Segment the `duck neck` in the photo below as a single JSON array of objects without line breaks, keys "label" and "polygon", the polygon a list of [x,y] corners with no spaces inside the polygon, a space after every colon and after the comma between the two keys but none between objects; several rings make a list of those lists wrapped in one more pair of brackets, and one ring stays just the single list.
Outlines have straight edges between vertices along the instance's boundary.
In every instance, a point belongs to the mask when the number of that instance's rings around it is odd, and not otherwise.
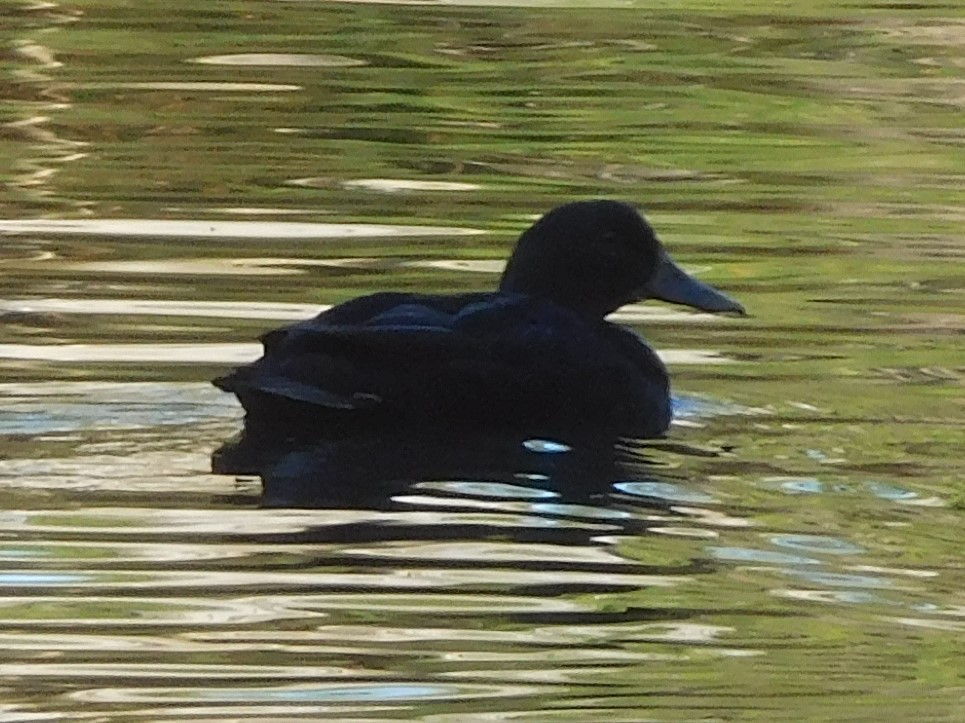
[{"label": "duck neck", "polygon": [[593,294],[591,290],[564,284],[555,284],[549,279],[536,276],[520,277],[514,274],[506,273],[499,286],[499,292],[521,294],[547,301],[564,308],[589,322],[600,322],[607,315],[623,305],[619,303],[614,304],[612,299],[601,298],[599,294]]}]

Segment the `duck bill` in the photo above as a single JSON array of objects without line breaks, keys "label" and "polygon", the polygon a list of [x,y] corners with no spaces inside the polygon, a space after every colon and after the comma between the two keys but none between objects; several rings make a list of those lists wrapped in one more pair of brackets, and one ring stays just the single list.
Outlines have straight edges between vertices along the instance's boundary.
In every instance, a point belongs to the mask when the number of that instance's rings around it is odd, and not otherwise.
[{"label": "duck bill", "polygon": [[660,263],[656,272],[650,281],[642,290],[642,298],[653,298],[673,303],[683,304],[706,312],[729,312],[744,316],[746,312],[743,306],[720,291],[692,277],[674,263],[666,253],[662,253]]}]

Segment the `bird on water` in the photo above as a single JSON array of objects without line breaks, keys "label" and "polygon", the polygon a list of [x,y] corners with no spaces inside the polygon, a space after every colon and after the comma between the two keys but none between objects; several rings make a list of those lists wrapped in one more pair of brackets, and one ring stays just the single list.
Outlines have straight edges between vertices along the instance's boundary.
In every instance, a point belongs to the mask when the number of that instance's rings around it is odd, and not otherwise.
[{"label": "bird on water", "polygon": [[493,429],[562,436],[589,429],[635,437],[658,437],[668,429],[672,414],[668,372],[653,349],[637,333],[606,320],[606,316],[627,303],[652,298],[691,306],[702,311],[744,314],[743,306],[723,293],[691,277],[673,262],[650,225],[632,205],[610,200],[569,202],[548,212],[520,236],[495,292],[442,295],[384,292],[357,298],[327,310],[311,319],[270,331],[262,337],[264,356],[213,381],[216,386],[236,395],[245,410],[245,434],[270,440],[310,440],[392,429]]}]

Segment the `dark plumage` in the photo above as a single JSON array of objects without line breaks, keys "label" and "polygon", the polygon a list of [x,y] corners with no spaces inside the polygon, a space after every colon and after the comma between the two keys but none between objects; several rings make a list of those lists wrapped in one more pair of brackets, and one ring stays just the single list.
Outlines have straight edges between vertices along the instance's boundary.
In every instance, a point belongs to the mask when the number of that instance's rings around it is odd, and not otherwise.
[{"label": "dark plumage", "polygon": [[236,393],[246,411],[246,432],[271,438],[323,438],[388,427],[497,428],[531,434],[563,434],[584,428],[652,438],[666,432],[671,416],[668,373],[654,351],[634,332],[603,320],[608,313],[635,299],[660,298],[707,310],[744,313],[740,304],[688,276],[671,262],[648,224],[632,206],[610,200],[569,203],[548,213],[521,236],[496,292],[453,295],[380,293],[346,302],[307,320],[264,335],[264,357],[214,381],[219,388]]}]

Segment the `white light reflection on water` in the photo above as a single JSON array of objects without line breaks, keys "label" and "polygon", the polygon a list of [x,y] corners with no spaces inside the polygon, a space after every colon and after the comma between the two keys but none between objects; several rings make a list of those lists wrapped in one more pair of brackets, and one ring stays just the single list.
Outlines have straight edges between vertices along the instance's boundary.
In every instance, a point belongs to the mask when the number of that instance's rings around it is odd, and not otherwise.
[{"label": "white light reflection on water", "polygon": [[[74,568],[81,564],[102,566],[133,565],[148,563],[194,562],[237,559],[264,552],[264,547],[259,545],[246,545],[240,542],[229,545],[164,542],[138,543],[119,541],[106,542],[96,541],[69,542],[65,541],[46,540],[38,542],[18,541],[0,542],[0,563],[23,563],[27,561],[48,566],[58,564]],[[313,550],[312,546],[289,544],[276,549],[285,554],[307,554]]]},{"label": "white light reflection on water", "polygon": [[780,565],[820,565],[821,560],[771,551],[736,547],[707,547],[707,551],[713,555],[715,559],[734,562],[749,562]]},{"label": "white light reflection on water", "polygon": [[[427,496],[425,508],[417,511],[386,511],[362,509],[221,509],[213,516],[209,510],[181,507],[177,509],[118,507],[93,507],[80,512],[53,509],[37,512],[26,510],[0,510],[0,533],[15,533],[71,534],[87,529],[94,529],[99,536],[126,538],[148,535],[190,535],[193,540],[209,535],[219,539],[225,536],[242,537],[291,534],[354,525],[424,528],[446,527],[452,523],[445,515],[440,515],[431,507],[433,502],[441,504],[454,501]],[[572,520],[551,520],[533,515],[470,513],[459,514],[459,521],[465,524],[497,529],[560,527],[575,530],[613,530],[612,526],[592,525]],[[404,501],[411,498],[399,496]]]},{"label": "white light reflection on water", "polygon": [[112,597],[87,594],[77,598],[58,596],[0,596],[0,626],[27,629],[52,628],[135,627],[229,626],[261,623],[308,616],[324,617],[321,612],[289,609],[279,606],[274,598],[263,596],[217,600],[188,597]]},{"label": "white light reflection on water", "polygon": [[144,316],[186,316],[202,318],[237,319],[274,319],[280,321],[292,321],[309,318],[330,307],[313,304],[287,304],[276,302],[194,301],[157,301],[142,299],[26,299],[22,300],[0,300],[0,313],[29,314],[100,314]]},{"label": "white light reflection on water", "polygon": [[[437,569],[386,571],[368,574],[359,572],[343,573],[279,573],[246,571],[226,572],[207,570],[204,576],[204,587],[209,590],[250,590],[253,594],[263,589],[302,586],[306,589],[359,589],[372,591],[427,590],[446,588],[477,589],[481,587],[563,585],[579,586],[585,589],[617,587],[640,589],[651,587],[671,587],[685,582],[687,578],[679,576],[557,570],[549,572],[489,568],[481,570],[473,569]],[[81,570],[70,573],[37,573],[24,571],[8,572],[0,570],[0,588],[15,588],[22,590],[71,587],[83,589],[86,594],[103,595],[117,591],[142,590],[162,593],[198,587],[197,573],[163,571],[139,572],[108,570]],[[308,604],[317,609],[326,609],[330,596],[323,594],[300,595],[289,603],[298,606]],[[493,596],[491,604],[498,607],[502,596]],[[341,607],[340,598],[335,595],[333,605],[336,609]]]},{"label": "white light reflection on water", "polygon": [[47,491],[80,492],[119,492],[158,493],[162,492],[216,495],[230,493],[234,487],[224,476],[210,474],[210,455],[202,450],[192,452],[162,451],[133,451],[129,449],[113,454],[80,453],[62,457],[31,457],[0,459],[0,490],[12,492],[25,489],[35,492]]},{"label": "white light reflection on water", "polygon": [[835,555],[850,555],[861,554],[865,552],[863,548],[848,541],[832,537],[820,535],[788,534],[775,534],[768,537],[773,544],[782,547],[816,553]]},{"label": "white light reflection on water", "polygon": [[255,83],[247,82],[162,81],[145,82],[89,83],[82,84],[82,88],[95,89],[130,89],[134,90],[189,91],[246,92],[286,92],[302,90],[302,86],[290,84]]},{"label": "white light reflection on water", "polygon": [[674,512],[693,518],[690,521],[698,521],[703,524],[713,527],[734,528],[752,527],[756,524],[753,520],[747,518],[735,517],[719,511],[686,506],[681,506],[673,505],[670,509]]},{"label": "white light reflection on water", "polygon": [[[462,182],[397,179],[373,178],[371,179],[355,179],[341,182],[343,187],[387,193],[409,192],[417,191],[459,192],[481,190],[481,185]],[[303,182],[311,179],[301,179],[290,182],[296,185],[310,185]]]},{"label": "white light reflection on water", "polygon": [[318,239],[383,238],[479,235],[486,231],[469,228],[407,225],[315,223],[286,221],[249,221],[150,219],[78,219],[74,220],[8,219],[0,220],[0,233],[26,235],[30,234],[141,237],[225,239]]},{"label": "white light reflection on water", "polygon": [[436,260],[414,261],[405,262],[404,265],[419,268],[438,269],[448,271],[455,271],[488,274],[501,274],[505,267],[507,261],[500,259],[438,259]]},{"label": "white light reflection on water", "polygon": [[719,539],[720,533],[714,530],[680,526],[655,526],[647,529],[649,533],[678,537],[700,539]]},{"label": "white light reflection on water", "polygon": [[[396,502],[427,508],[450,508],[464,510],[486,510],[523,515],[527,513],[542,513],[525,517],[528,524],[540,527],[555,527],[564,526],[600,532],[612,532],[618,529],[615,525],[599,523],[593,524],[586,520],[579,521],[546,515],[551,509],[558,510],[564,509],[558,506],[548,507],[544,504],[520,501],[481,499],[474,499],[466,497],[447,497],[413,494],[401,494],[393,497]],[[604,509],[596,516],[605,520],[619,520],[623,516],[610,514]],[[482,518],[490,520],[489,524],[504,525],[506,521],[499,517],[494,516]],[[575,511],[583,509],[576,506],[570,506]]]},{"label": "white light reflection on water", "polygon": [[489,542],[445,542],[447,543],[400,544],[365,547],[350,547],[340,550],[342,554],[359,555],[375,559],[435,559],[484,562],[489,561],[502,563],[527,561],[564,562],[592,565],[628,565],[629,561],[602,547],[578,547],[571,545],[555,545],[531,543]]},{"label": "white light reflection on water", "polygon": [[523,447],[531,451],[543,454],[563,454],[571,451],[572,448],[564,443],[551,440],[537,439],[532,439],[523,441]]},{"label": "white light reflection on water", "polygon": [[[275,319],[287,321],[300,321],[332,308],[329,304],[301,304],[259,301],[198,301],[139,299],[102,299],[86,298],[72,298],[0,299],[0,313],[65,313],[69,314],[186,316],[202,318]],[[299,267],[344,267],[347,261],[356,264],[377,261],[373,259],[318,259],[314,260],[292,259],[250,258],[246,259],[211,259],[87,262],[80,264],[69,264],[71,268],[122,273],[226,275],[285,275],[302,273]],[[666,306],[629,305],[606,317],[611,321],[622,323],[635,323],[681,321],[701,322],[712,320],[726,323],[727,318],[691,312]]]},{"label": "white light reflection on water", "polygon": [[181,426],[216,420],[235,420],[240,418],[239,408],[232,399],[207,383],[149,382],[66,382],[0,383],[0,434],[45,434],[97,429],[142,429],[170,426]]},{"label": "white light reflection on water", "polygon": [[245,715],[263,708],[251,708],[248,704],[283,702],[295,707],[285,707],[284,713],[316,712],[332,714],[348,712],[341,706],[326,708],[304,708],[302,704],[317,702],[343,703],[412,700],[457,700],[535,694],[536,688],[510,685],[489,685],[457,683],[449,684],[435,683],[429,684],[394,682],[390,683],[349,683],[309,685],[284,685],[265,687],[183,687],[153,688],[148,691],[136,688],[99,688],[71,693],[70,697],[87,703],[96,702],[182,703],[201,702],[245,703]]},{"label": "white light reflection on water", "polygon": [[840,590],[812,590],[790,589],[780,589],[772,592],[778,596],[800,601],[828,603],[829,604],[840,603],[854,605],[887,605],[898,604],[879,595],[862,591]]},{"label": "white light reflection on water", "polygon": [[213,65],[244,66],[320,67],[330,67],[337,68],[367,66],[367,61],[339,55],[321,54],[269,53],[243,53],[221,55],[205,56],[192,59],[188,62]]},{"label": "white light reflection on water", "polygon": [[[517,485],[484,481],[457,480],[449,481],[433,481],[419,482],[413,485],[413,489],[445,492],[485,498],[516,499],[541,499],[559,497],[558,493],[548,490],[538,489]],[[539,478],[546,478],[544,474]]]},{"label": "white light reflection on water", "polygon": [[621,481],[614,484],[614,488],[619,491],[630,495],[664,500],[669,501],[685,502],[697,504],[712,504],[717,502],[715,497],[697,490],[687,489],[680,485],[671,483],[652,481]]},{"label": "white light reflection on water", "polygon": [[[0,344],[0,358],[75,363],[121,362],[128,363],[200,363],[240,365],[252,362],[261,356],[263,349],[260,343],[230,343],[161,343],[141,344],[137,343],[103,344]],[[658,355],[667,364],[729,364],[737,362],[716,352],[705,350],[671,349],[658,351]]]},{"label": "white light reflection on water", "polygon": [[[15,633],[0,633],[0,648],[9,651],[42,651],[46,650],[62,652],[132,652],[136,651],[155,652],[164,652],[171,651],[180,653],[218,650],[218,646],[214,643],[193,642],[185,638],[144,635],[73,634],[60,632],[52,633],[19,632]],[[232,645],[226,644],[221,650],[230,649]]]},{"label": "white light reflection on water", "polygon": [[568,503],[540,502],[532,505],[532,510],[537,513],[549,516],[556,516],[588,520],[600,520],[627,521],[635,517],[633,513],[628,511],[600,506],[595,507]]},{"label": "white light reflection on water", "polygon": [[931,629],[945,631],[960,634],[965,634],[965,621],[936,619],[932,618],[927,619],[906,617],[889,617],[884,619],[888,621],[915,628]]},{"label": "white light reflection on water", "polygon": [[[461,594],[455,596],[450,593],[397,594],[385,593],[375,596],[367,594],[321,594],[292,596],[287,603],[302,610],[332,612],[339,610],[353,611],[363,609],[380,612],[438,613],[449,618],[482,613],[515,614],[552,614],[588,612],[593,609],[582,602],[559,597],[551,598],[505,594],[496,595]],[[679,580],[667,580],[664,584],[675,585]]]},{"label": "white light reflection on water", "polygon": [[909,586],[898,586],[895,581],[887,578],[869,575],[861,575],[810,570],[785,569],[783,573],[801,578],[809,582],[829,587],[874,588],[891,588],[907,590],[916,589]]},{"label": "white light reflection on water", "polygon": [[194,363],[245,364],[261,357],[262,347],[259,343],[176,343],[148,344],[126,343],[122,344],[68,344],[46,345],[0,344],[0,358],[75,363],[123,362],[128,363]]},{"label": "white light reflection on water", "polygon": [[240,678],[276,680],[282,678],[313,679],[341,678],[362,675],[369,677],[383,677],[389,674],[375,670],[360,670],[356,668],[343,668],[323,665],[301,666],[290,666],[203,664],[180,663],[172,664],[155,663],[145,664],[119,663],[80,664],[42,663],[21,664],[9,666],[9,674],[20,677],[67,678],[92,678],[183,679],[231,680]]}]

